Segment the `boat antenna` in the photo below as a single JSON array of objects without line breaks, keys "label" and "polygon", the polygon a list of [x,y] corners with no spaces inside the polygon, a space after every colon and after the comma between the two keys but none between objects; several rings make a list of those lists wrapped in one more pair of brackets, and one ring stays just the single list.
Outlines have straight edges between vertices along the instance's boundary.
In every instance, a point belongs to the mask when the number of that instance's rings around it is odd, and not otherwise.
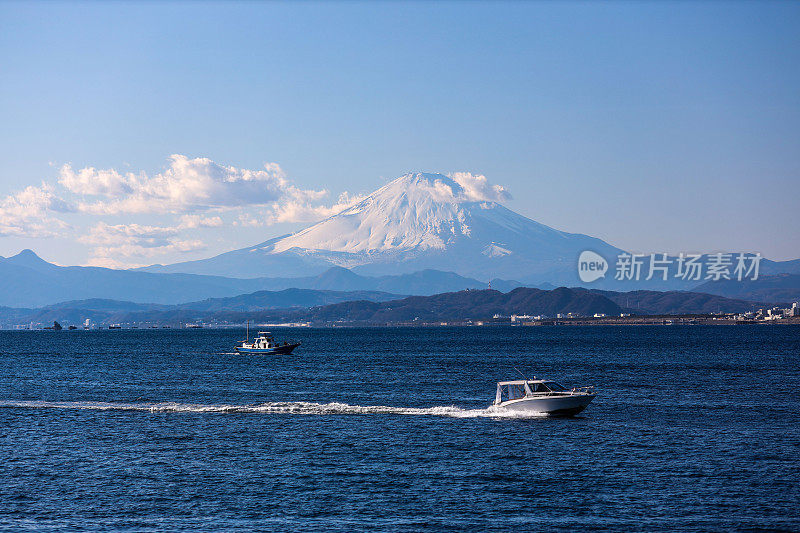
[{"label": "boat antenna", "polygon": [[530,381],[530,379],[516,367],[513,368],[527,381]]}]

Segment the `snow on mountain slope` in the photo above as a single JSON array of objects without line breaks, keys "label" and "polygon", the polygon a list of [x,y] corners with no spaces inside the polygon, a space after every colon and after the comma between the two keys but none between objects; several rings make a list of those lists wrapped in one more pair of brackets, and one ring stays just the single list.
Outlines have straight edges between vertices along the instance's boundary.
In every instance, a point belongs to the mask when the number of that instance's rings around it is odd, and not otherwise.
[{"label": "snow on mountain slope", "polygon": [[356,204],[333,216],[294,234],[278,237],[252,247],[238,250],[205,260],[147,269],[162,272],[185,272],[249,277],[317,274],[332,265],[345,267],[369,275],[408,273],[424,269],[444,270],[479,279],[499,277],[556,282],[575,281],[575,260],[582,250],[591,249],[600,252],[616,253],[617,249],[598,239],[583,235],[561,232],[515,213],[499,203],[506,195],[502,188],[488,185],[482,177],[418,173],[405,175],[387,184]]},{"label": "snow on mountain slope", "polygon": [[278,253],[295,248],[355,253],[369,251],[394,251],[435,248],[442,249],[457,236],[469,236],[470,228],[466,223],[466,215],[460,205],[467,197],[462,187],[451,178],[432,174],[409,174],[391,182],[355,205],[330,218],[275,243],[273,251]]}]

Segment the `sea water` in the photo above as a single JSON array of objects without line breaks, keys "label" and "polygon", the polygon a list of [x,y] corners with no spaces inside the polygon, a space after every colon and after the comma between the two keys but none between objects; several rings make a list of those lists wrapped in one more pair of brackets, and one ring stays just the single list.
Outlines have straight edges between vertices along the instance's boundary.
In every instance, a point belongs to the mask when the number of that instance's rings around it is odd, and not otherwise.
[{"label": "sea water", "polygon": [[[64,531],[307,530],[473,531],[555,529],[670,531],[800,529],[800,328],[793,326],[610,326],[604,327],[347,328],[274,330],[277,339],[298,338],[304,344],[291,356],[243,356],[231,352],[242,330],[147,330],[0,332],[0,530]],[[568,386],[595,385],[600,395],[580,417],[508,416],[491,408],[497,381],[520,378],[516,368],[527,376],[552,378]]]}]

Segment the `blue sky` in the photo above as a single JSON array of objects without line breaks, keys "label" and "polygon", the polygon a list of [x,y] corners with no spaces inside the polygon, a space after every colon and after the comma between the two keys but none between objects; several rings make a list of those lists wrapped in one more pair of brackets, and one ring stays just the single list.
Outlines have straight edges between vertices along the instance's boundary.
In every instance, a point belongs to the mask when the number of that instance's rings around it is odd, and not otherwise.
[{"label": "blue sky", "polygon": [[[131,265],[194,259],[253,244],[298,227],[408,171],[479,173],[511,192],[510,208],[558,229],[589,234],[634,252],[756,250],[773,259],[800,258],[800,234],[794,224],[800,192],[800,6],[789,2],[529,3],[313,3],[26,3],[0,2],[0,256],[28,247],[59,264]],[[203,172],[229,182],[255,179],[269,194],[245,187],[223,192],[223,206],[181,196],[152,201]]]}]

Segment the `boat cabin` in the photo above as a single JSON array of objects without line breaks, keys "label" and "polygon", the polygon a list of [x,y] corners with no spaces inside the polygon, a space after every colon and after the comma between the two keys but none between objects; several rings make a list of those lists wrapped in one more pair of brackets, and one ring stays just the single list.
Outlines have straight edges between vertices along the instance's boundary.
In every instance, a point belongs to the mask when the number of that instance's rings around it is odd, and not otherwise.
[{"label": "boat cabin", "polygon": [[566,393],[567,389],[557,382],[546,380],[522,380],[498,382],[497,385],[495,404],[527,397],[534,397],[546,395],[556,395]]},{"label": "boat cabin", "polygon": [[276,347],[277,343],[275,342],[273,337],[270,332],[260,331],[258,333],[249,347],[255,349],[267,349]]}]

